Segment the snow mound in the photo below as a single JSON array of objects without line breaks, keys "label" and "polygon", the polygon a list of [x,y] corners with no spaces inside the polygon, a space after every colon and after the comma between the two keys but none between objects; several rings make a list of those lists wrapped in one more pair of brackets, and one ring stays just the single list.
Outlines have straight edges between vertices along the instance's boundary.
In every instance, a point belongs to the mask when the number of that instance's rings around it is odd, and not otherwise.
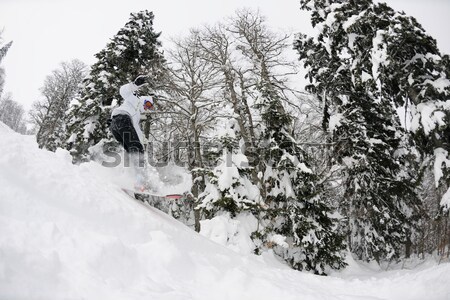
[{"label": "snow mound", "polygon": [[[163,213],[138,202],[125,195],[109,175],[110,171],[94,163],[73,166],[68,152],[61,149],[54,153],[38,149],[33,137],[22,136],[8,131],[0,126],[2,137],[0,141],[0,243],[0,299],[165,299],[169,300],[210,299],[284,299],[446,299],[450,293],[450,268],[449,264],[435,265],[419,270],[397,270],[393,272],[379,272],[377,276],[350,278],[339,278],[339,273],[329,277],[321,277],[294,271],[281,264],[269,254],[260,257],[239,254],[200,235]],[[236,236],[236,245],[241,242]],[[224,229],[228,234],[233,230]]]},{"label": "snow mound", "polygon": [[10,133],[14,131],[8,126],[2,122],[0,120],[0,133]]}]

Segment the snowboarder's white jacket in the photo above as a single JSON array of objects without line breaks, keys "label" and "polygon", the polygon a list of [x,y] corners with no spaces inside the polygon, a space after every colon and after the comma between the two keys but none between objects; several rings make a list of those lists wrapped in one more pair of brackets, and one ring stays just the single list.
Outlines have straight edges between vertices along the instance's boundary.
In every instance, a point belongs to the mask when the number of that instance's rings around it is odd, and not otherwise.
[{"label": "snowboarder's white jacket", "polygon": [[143,134],[140,128],[139,123],[141,118],[141,114],[144,113],[144,102],[145,100],[143,96],[142,100],[133,93],[139,88],[133,83],[129,83],[124,85],[120,89],[120,94],[124,100],[122,104],[118,107],[113,110],[111,116],[112,117],[116,115],[123,114],[129,115],[131,118],[133,126],[140,140],[141,144],[143,144]]}]

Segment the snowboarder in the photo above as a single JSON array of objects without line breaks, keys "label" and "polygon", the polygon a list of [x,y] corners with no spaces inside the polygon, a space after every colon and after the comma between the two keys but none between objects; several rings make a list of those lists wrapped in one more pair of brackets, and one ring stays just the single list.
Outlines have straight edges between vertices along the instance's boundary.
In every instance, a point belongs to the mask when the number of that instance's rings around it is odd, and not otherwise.
[{"label": "snowboarder", "polygon": [[121,86],[120,90],[120,94],[123,99],[123,103],[112,111],[110,129],[116,140],[123,146],[125,150],[130,156],[131,163],[136,177],[135,189],[142,191],[149,187],[146,181],[146,177],[144,157],[143,135],[139,125],[142,113],[154,109],[154,101],[153,96],[147,96],[139,97],[134,94],[139,88],[147,84],[147,77],[142,75],[137,77],[134,81]]}]

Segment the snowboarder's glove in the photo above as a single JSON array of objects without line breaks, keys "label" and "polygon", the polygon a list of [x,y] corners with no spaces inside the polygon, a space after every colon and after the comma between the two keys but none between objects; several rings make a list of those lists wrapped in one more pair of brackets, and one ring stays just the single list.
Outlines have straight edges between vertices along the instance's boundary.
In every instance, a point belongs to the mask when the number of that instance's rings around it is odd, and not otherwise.
[{"label": "snowboarder's glove", "polygon": [[141,86],[147,83],[147,78],[149,77],[142,75],[138,76],[134,81],[134,84],[139,87],[140,86]]},{"label": "snowboarder's glove", "polygon": [[106,123],[108,127],[110,127],[112,122],[112,119],[110,118],[108,118]]}]

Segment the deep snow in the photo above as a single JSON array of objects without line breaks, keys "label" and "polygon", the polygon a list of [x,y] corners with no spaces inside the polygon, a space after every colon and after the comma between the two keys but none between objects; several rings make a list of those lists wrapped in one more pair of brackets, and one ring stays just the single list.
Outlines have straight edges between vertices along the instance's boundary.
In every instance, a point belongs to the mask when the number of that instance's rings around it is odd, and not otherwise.
[{"label": "deep snow", "polygon": [[[329,277],[317,276],[292,270],[280,263],[270,254],[259,256],[239,253],[219,244],[193,231],[164,213],[133,200],[121,191],[119,186],[126,176],[121,168],[107,169],[95,163],[72,165],[69,154],[61,149],[54,153],[38,149],[33,137],[17,135],[0,123],[0,258],[0,299],[173,299],[187,300],[192,299],[281,299],[285,300],[294,299],[450,299],[450,264],[424,263],[412,270],[402,269],[384,272],[377,267],[357,263],[349,259],[350,267]],[[175,187],[162,187],[179,193],[184,187],[183,182]],[[210,235],[213,229],[210,223],[205,223],[206,235]]]}]

